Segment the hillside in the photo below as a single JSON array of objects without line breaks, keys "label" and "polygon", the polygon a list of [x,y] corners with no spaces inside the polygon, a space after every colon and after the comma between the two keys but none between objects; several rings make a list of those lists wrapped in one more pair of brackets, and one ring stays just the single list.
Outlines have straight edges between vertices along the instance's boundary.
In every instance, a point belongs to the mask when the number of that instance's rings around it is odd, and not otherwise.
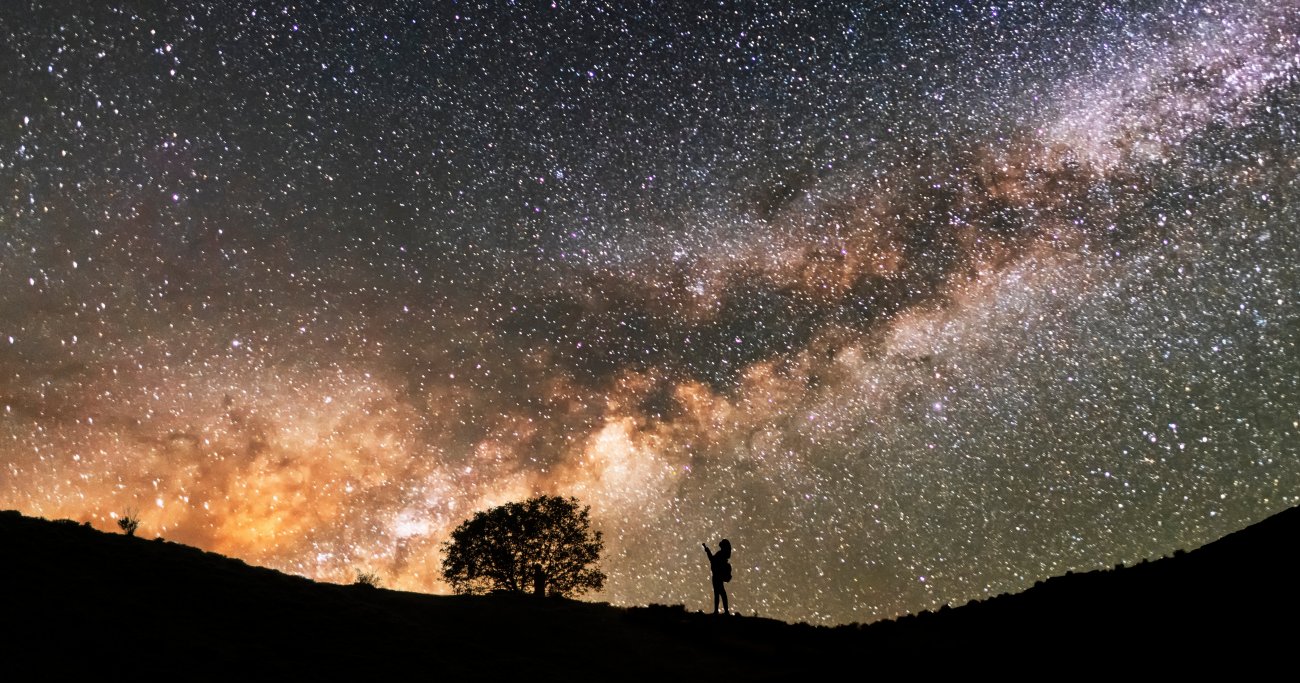
[{"label": "hillside", "polygon": [[1300,509],[1291,509],[1195,551],[1133,567],[1053,578],[1023,593],[872,625],[824,628],[749,617],[721,619],[666,606],[619,608],[604,604],[506,595],[481,597],[439,596],[313,582],[170,542],[108,534],[68,521],[48,521],[0,511],[0,587],[6,634],[1,642],[9,666],[49,673],[83,671],[198,677],[306,675],[376,675],[413,669],[437,677],[496,679],[525,673],[534,679],[707,678],[720,671],[735,679],[780,679],[842,669],[867,677],[883,670],[1030,669],[1059,666],[1107,668],[1120,661],[1156,669],[1184,669],[1202,662],[1261,664],[1281,659],[1292,629],[1274,624],[1300,609],[1289,558],[1300,533]]}]

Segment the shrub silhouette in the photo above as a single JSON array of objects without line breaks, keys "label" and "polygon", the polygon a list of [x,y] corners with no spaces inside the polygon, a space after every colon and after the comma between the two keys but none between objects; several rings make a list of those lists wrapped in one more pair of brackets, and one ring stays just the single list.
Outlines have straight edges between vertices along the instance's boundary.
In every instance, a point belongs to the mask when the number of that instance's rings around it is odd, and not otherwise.
[{"label": "shrub silhouette", "polygon": [[496,590],[567,596],[602,590],[606,576],[596,565],[603,547],[602,532],[590,530],[589,506],[580,508],[577,499],[543,495],[478,512],[455,529],[443,547],[445,554],[442,564],[443,577],[457,594],[481,594]]},{"label": "shrub silhouette", "polygon": [[377,573],[358,571],[355,583],[354,585],[370,587],[371,588],[378,588],[381,584],[381,580]]},{"label": "shrub silhouette", "polygon": [[134,536],[139,526],[139,522],[138,518],[134,512],[128,509],[121,518],[117,519],[117,524],[122,531],[128,536]]}]

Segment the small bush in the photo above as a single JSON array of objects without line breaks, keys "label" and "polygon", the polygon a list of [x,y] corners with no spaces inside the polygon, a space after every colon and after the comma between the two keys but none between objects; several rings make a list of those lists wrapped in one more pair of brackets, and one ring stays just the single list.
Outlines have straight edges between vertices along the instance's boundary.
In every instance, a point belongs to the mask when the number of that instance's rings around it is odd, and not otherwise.
[{"label": "small bush", "polygon": [[133,536],[139,527],[139,519],[133,511],[129,510],[121,517],[117,520],[117,524],[122,531],[128,536]]},{"label": "small bush", "polygon": [[358,571],[356,580],[354,585],[370,587],[371,588],[377,588],[381,585],[381,580],[377,573],[369,572],[364,572]]}]

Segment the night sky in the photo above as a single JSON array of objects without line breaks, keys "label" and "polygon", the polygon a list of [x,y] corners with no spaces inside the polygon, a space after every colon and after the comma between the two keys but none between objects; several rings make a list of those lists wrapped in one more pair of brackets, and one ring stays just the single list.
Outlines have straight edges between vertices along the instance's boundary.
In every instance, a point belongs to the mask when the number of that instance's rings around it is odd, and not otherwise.
[{"label": "night sky", "polygon": [[375,571],[387,587],[442,593],[440,542],[473,511],[542,492],[578,496],[606,536],[607,601],[706,608],[712,596],[701,542],[733,541],[731,604],[742,613],[818,623],[864,622],[1023,589],[1048,576],[1127,563],[1201,545],[1300,501],[1300,2],[807,2],[393,2],[380,9],[337,2],[67,2],[0,4],[0,508],[87,521],[108,531],[128,509],[155,535],[331,582]]}]

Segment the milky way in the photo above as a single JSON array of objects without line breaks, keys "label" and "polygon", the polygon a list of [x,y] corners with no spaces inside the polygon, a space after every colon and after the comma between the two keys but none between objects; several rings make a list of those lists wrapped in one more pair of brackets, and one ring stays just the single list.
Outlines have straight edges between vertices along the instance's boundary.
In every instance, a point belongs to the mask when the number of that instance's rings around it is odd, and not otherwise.
[{"label": "milky way", "polygon": [[794,3],[800,9],[744,3],[387,3],[383,10],[341,3],[5,3],[0,21],[0,508],[87,521],[107,531],[130,509],[153,534],[323,580],[347,582],[367,570],[393,588],[442,593],[439,543],[474,510],[541,492],[579,496],[607,537],[605,601],[708,606],[708,567],[699,543],[733,542],[732,604],[744,613],[820,623],[864,622],[1023,589],[1048,576],[1132,562],[1199,545],[1300,502],[1300,204],[1300,2],[1253,3]]}]

